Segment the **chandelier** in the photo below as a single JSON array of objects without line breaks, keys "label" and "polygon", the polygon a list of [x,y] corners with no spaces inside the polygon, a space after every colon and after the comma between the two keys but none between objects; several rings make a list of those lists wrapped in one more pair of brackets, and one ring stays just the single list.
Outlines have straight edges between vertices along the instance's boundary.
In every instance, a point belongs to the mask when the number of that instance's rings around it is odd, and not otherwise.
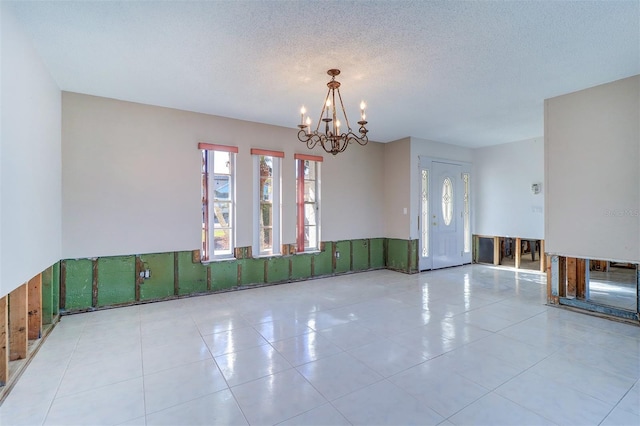
[{"label": "chandelier", "polygon": [[[298,126],[300,129],[298,133],[298,139],[306,144],[309,149],[313,149],[318,143],[328,153],[335,155],[346,150],[347,146],[351,143],[356,142],[363,146],[368,143],[367,130],[365,126],[367,124],[365,111],[366,105],[363,100],[360,105],[361,115],[361,120],[357,122],[360,126],[358,130],[359,136],[352,131],[343,103],[339,88],[341,84],[334,78],[341,73],[339,69],[330,69],[326,73],[331,76],[331,80],[327,84],[329,89],[326,96],[320,116],[315,129],[312,132],[312,119],[307,115],[305,120],[306,108],[303,106],[300,111],[301,115],[301,122]],[[336,100],[336,92],[344,120],[347,131],[341,133],[340,129],[342,124],[338,116],[338,110]],[[320,131],[321,122],[324,122],[324,132]]]}]

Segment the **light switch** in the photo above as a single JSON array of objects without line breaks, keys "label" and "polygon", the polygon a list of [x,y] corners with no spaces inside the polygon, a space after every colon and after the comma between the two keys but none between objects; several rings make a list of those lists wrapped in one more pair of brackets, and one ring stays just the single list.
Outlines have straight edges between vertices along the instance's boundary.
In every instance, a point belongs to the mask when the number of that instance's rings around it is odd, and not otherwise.
[{"label": "light switch", "polygon": [[403,214],[406,215],[407,213],[407,208],[405,208],[407,207],[403,208]]}]

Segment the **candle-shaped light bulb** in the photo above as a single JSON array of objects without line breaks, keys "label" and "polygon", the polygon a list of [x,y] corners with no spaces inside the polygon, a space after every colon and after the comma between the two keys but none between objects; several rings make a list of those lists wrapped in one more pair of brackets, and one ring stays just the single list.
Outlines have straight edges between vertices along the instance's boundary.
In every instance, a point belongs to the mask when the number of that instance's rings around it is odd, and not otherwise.
[{"label": "candle-shaped light bulb", "polygon": [[307,116],[306,121],[307,130],[307,134],[311,134],[310,128],[311,126],[312,121],[311,121],[310,117]]},{"label": "candle-shaped light bulb", "polygon": [[303,105],[300,110],[301,116],[301,125],[305,124],[304,123],[304,116],[306,112],[306,109]]},{"label": "candle-shaped light bulb", "polygon": [[361,113],[361,117],[363,121],[365,120],[366,116],[365,111],[366,105],[364,101],[361,101],[360,105]]},{"label": "candle-shaped light bulb", "polygon": [[340,135],[340,124],[341,124],[339,120],[336,120],[336,136],[339,135]]},{"label": "candle-shaped light bulb", "polygon": [[331,101],[332,100],[328,99],[326,101],[326,116],[328,119],[329,115],[329,111],[331,106]]}]

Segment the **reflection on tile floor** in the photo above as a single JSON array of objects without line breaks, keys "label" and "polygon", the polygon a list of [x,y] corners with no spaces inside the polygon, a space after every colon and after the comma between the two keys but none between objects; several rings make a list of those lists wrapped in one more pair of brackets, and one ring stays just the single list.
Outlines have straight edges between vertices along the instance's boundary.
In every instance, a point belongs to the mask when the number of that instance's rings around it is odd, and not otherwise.
[{"label": "reflection on tile floor", "polygon": [[0,425],[90,425],[115,424],[142,425],[239,424],[341,425],[470,424],[640,425],[640,327],[545,306],[545,276],[538,273],[508,270],[480,264],[410,275],[383,270],[62,317],[0,409]]}]

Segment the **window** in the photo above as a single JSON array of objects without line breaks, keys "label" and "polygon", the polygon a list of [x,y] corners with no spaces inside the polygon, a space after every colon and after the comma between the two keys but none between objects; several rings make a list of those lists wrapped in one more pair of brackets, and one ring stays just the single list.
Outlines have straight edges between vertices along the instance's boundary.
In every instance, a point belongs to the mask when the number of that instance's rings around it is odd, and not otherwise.
[{"label": "window", "polygon": [[469,253],[471,250],[471,239],[470,216],[470,177],[469,173],[462,173],[462,177],[464,189],[463,200],[463,216],[464,250],[463,248],[464,253]]},{"label": "window", "polygon": [[443,182],[442,193],[442,215],[445,225],[448,226],[451,224],[453,217],[453,185],[451,179],[448,177],[446,177]]},{"label": "window", "polygon": [[429,211],[429,195],[428,191],[429,181],[428,169],[421,169],[421,198],[422,226],[421,228],[422,236],[421,240],[422,244],[422,257],[429,257],[429,228],[430,224]]},{"label": "window", "polygon": [[201,260],[206,261],[218,258],[228,258],[233,256],[235,235],[234,231],[235,221],[235,155],[238,151],[237,147],[201,143],[198,147],[202,150],[202,239]]},{"label": "window", "polygon": [[320,164],[324,158],[317,156],[298,154],[295,155],[296,164],[297,216],[297,224],[296,231],[297,239],[296,244],[298,252],[318,250],[320,238],[320,220],[319,216],[320,212],[319,208],[320,204]]},{"label": "window", "polygon": [[280,159],[284,157],[283,152],[252,149],[251,152],[254,157],[255,178],[254,183],[254,197],[256,201],[254,209],[254,244],[253,251],[260,256],[280,254],[280,212],[281,208],[280,195],[281,189],[280,166]]}]

